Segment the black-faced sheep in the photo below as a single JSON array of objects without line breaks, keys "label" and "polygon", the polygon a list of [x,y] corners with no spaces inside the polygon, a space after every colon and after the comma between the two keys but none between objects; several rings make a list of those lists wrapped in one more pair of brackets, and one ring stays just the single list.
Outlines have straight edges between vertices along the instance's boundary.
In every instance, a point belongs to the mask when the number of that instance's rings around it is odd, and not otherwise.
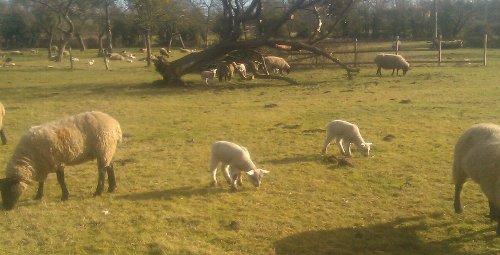
[{"label": "black-faced sheep", "polygon": [[359,128],[354,124],[341,120],[334,120],[329,123],[326,128],[326,137],[324,141],[324,145],[322,151],[323,154],[326,154],[328,145],[333,141],[337,144],[341,153],[346,156],[351,156],[351,148],[350,150],[351,143],[354,143],[362,152],[364,156],[369,156],[370,149],[371,143],[366,143],[362,137],[360,133]]},{"label": "black-faced sheep", "polygon": [[377,66],[377,75],[381,76],[381,68],[386,69],[392,69],[393,71],[392,75],[394,74],[394,70],[397,70],[397,75],[399,75],[399,69],[403,69],[403,75],[407,75],[406,74],[410,67],[410,65],[401,55],[389,54],[380,54],[375,57],[374,61]]},{"label": "black-faced sheep", "polygon": [[257,169],[250,157],[248,150],[244,147],[227,141],[219,141],[212,144],[210,169],[212,176],[213,184],[217,185],[216,173],[218,164],[221,163],[221,171],[228,182],[231,186],[233,191],[237,191],[237,184],[241,184],[241,172],[246,172],[255,187],[259,187],[263,176],[270,172],[262,169]]},{"label": "black-faced sheep", "polygon": [[0,101],[0,138],[1,140],[3,145],[5,145],[7,143],[7,139],[5,134],[5,130],[3,124],[3,120],[5,116],[5,109],[2,103]]},{"label": "black-faced sheep", "polygon": [[44,182],[49,173],[56,172],[58,182],[62,191],[62,200],[67,200],[69,195],[64,178],[64,165],[76,165],[90,160],[97,159],[98,175],[98,181],[94,196],[102,195],[106,173],[108,177],[108,192],[113,192],[116,187],[115,176],[112,161],[117,145],[122,140],[122,134],[119,123],[113,117],[101,112],[94,111],[83,113],[52,122],[30,128],[22,137],[6,167],[6,178],[0,180],[0,185],[3,207],[8,210],[14,207],[23,191],[27,188],[27,185],[35,181],[39,183],[38,189],[35,199],[42,199]]},{"label": "black-faced sheep", "polygon": [[[493,124],[477,124],[465,131],[459,138],[455,147],[453,167],[452,171],[455,187],[454,208],[456,213],[460,213],[463,211],[460,199],[460,195],[464,184],[469,177],[480,185],[482,191],[486,196],[489,202],[490,214],[490,218],[498,220],[500,213],[500,133],[500,126]],[[496,230],[497,236],[500,236],[500,220]]]}]

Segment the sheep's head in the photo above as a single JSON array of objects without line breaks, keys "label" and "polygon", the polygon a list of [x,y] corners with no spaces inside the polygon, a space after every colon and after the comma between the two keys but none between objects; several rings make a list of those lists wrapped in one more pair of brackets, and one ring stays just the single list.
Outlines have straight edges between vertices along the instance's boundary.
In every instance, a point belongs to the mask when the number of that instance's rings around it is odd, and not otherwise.
[{"label": "sheep's head", "polygon": [[269,171],[262,169],[254,169],[256,170],[251,170],[247,172],[246,172],[249,176],[251,181],[255,187],[259,187],[261,183],[262,178],[265,174],[269,173]]},{"label": "sheep's head", "polygon": [[367,156],[365,157],[369,156],[370,148],[372,144],[373,143],[362,143],[361,146],[361,150],[364,156]]},{"label": "sheep's head", "polygon": [[0,188],[3,204],[3,206],[5,210],[9,210],[13,209],[24,189],[24,187],[20,181],[20,180],[13,178],[6,178],[4,179],[0,179]]},{"label": "sheep's head", "polygon": [[408,66],[406,66],[402,68],[403,72],[403,75],[406,75],[407,72],[410,68],[409,64]]}]

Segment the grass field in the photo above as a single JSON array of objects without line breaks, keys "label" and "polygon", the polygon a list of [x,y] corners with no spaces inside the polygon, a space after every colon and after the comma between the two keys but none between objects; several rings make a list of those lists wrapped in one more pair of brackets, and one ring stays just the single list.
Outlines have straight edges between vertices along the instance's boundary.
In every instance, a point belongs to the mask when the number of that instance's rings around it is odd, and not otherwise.
[{"label": "grass field", "polygon": [[[350,81],[340,69],[297,71],[289,75],[300,83],[292,86],[280,81],[255,80],[250,82],[235,81],[202,88],[197,74],[187,76],[188,86],[172,88],[158,87],[154,82],[162,77],[142,62],[126,63],[111,63],[112,71],[105,71],[101,60],[90,66],[83,64],[96,52],[75,53],[81,60],[71,71],[68,63],[55,64],[45,60],[44,56],[20,56],[15,59],[16,67],[0,68],[0,100],[6,107],[5,129],[10,143],[0,147],[0,165],[5,166],[22,134],[31,126],[50,121],[72,114],[92,110],[105,111],[120,121],[125,141],[119,146],[115,160],[118,187],[115,193],[92,198],[97,179],[96,161],[65,168],[70,200],[60,202],[61,192],[54,173],[46,182],[46,195],[42,201],[33,201],[37,186],[32,184],[23,195],[15,211],[0,212],[0,254],[278,254],[494,254],[500,252],[500,241],[495,236],[495,225],[487,217],[487,201],[475,183],[467,182],[462,197],[464,214],[454,214],[451,175],[453,148],[459,135],[472,124],[483,122],[500,123],[500,51],[490,50],[489,66],[424,66],[412,68],[406,77],[391,77],[386,69],[382,78],[375,77],[375,66],[366,66]],[[212,187],[208,170],[210,145],[216,140],[228,140],[247,146],[257,166],[271,171],[257,191],[247,179],[239,192],[231,193],[220,174],[221,187]],[[355,167],[343,167],[327,162],[320,153],[326,124],[333,119],[342,119],[357,123],[365,139],[373,144],[371,157],[365,158],[356,151],[350,161]],[[336,146],[330,146],[329,153],[339,155]],[[387,134],[396,137],[391,141],[382,140]]]}]

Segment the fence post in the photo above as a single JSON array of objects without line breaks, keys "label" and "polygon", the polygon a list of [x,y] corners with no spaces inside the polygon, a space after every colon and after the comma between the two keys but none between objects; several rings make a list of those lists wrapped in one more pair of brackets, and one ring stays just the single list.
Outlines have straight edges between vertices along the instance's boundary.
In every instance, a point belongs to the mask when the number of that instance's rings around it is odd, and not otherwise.
[{"label": "fence post", "polygon": [[488,36],[486,33],[484,36],[484,48],[483,65],[486,66],[487,64],[487,50]]},{"label": "fence post", "polygon": [[399,46],[400,42],[399,40],[399,36],[396,36],[395,49],[396,52],[395,53],[397,56],[399,53]]},{"label": "fence post", "polygon": [[107,72],[109,69],[109,60],[107,56],[108,55],[108,51],[105,49],[104,48],[104,52],[103,56],[105,65]]},{"label": "fence post", "polygon": [[354,67],[357,67],[358,51],[358,40],[359,39],[355,38],[354,45]]},{"label": "fence post", "polygon": [[439,43],[438,50],[439,50],[438,57],[438,66],[441,66],[442,56],[442,43],[441,39],[439,39]]},{"label": "fence post", "polygon": [[72,50],[70,46],[68,49],[69,51],[70,65],[71,70],[73,70],[73,63]]}]

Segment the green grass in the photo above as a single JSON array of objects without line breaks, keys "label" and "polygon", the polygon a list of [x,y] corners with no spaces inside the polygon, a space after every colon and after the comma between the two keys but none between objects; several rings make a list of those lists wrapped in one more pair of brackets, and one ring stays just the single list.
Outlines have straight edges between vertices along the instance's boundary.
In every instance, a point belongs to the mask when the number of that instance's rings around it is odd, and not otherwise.
[{"label": "green grass", "polygon": [[[410,70],[406,77],[391,77],[386,69],[382,78],[375,77],[375,66],[365,67],[352,81],[339,69],[299,71],[289,74],[301,85],[291,85],[278,81],[255,80],[250,82],[217,83],[212,87],[202,87],[197,75],[189,75],[187,88],[161,88],[151,84],[162,77],[142,62],[126,63],[111,62],[112,71],[106,72],[101,60],[91,67],[83,63],[94,56],[92,52],[74,54],[82,60],[71,72],[68,62],[57,64],[46,61],[43,56],[21,56],[15,58],[16,68],[0,68],[0,98],[7,110],[5,123],[9,144],[0,148],[0,165],[6,165],[20,137],[29,127],[83,111],[98,110],[109,113],[121,123],[125,139],[118,149],[115,164],[118,187],[115,193],[92,198],[97,179],[96,162],[65,168],[70,200],[60,202],[61,192],[54,174],[46,181],[46,195],[42,201],[33,201],[37,185],[30,185],[13,212],[0,212],[0,254],[7,254],[362,254],[490,254],[500,251],[500,244],[495,235],[495,224],[485,217],[488,212],[486,199],[476,184],[470,182],[465,186],[462,200],[465,207],[463,215],[454,215],[451,170],[453,147],[459,135],[472,124],[482,122],[500,123],[499,51],[492,50],[489,66],[423,66]],[[211,187],[208,169],[210,144],[218,140],[229,140],[246,146],[258,166],[271,171],[257,191],[247,180],[238,193],[231,193],[228,186]],[[331,119],[344,119],[358,124],[365,139],[374,143],[371,156],[367,159],[355,151],[351,162],[355,167],[340,167],[326,162],[320,154],[324,133],[314,131],[325,127]],[[382,141],[388,134],[396,136],[392,142]],[[338,154],[337,146],[330,146],[329,154]],[[230,228],[231,221],[239,222],[239,229]],[[398,103],[405,99],[412,100],[409,104]],[[263,107],[273,103],[278,105],[273,108]]]}]

